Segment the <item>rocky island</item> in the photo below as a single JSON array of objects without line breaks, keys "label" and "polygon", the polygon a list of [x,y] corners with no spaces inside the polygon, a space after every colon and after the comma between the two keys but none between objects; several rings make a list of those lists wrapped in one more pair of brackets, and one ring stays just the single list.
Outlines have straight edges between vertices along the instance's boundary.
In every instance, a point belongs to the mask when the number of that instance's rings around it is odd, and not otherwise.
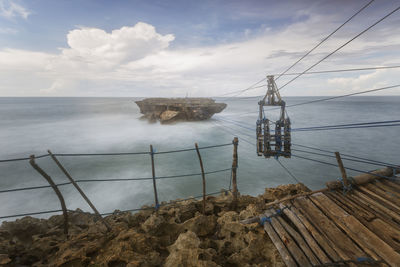
[{"label": "rocky island", "polygon": [[210,119],[215,113],[219,113],[226,108],[227,104],[223,103],[215,103],[215,100],[208,98],[147,98],[136,102],[135,103],[139,106],[141,114],[144,114],[141,119],[146,119],[150,122],[160,121],[162,123],[173,123],[179,121],[197,121]]}]

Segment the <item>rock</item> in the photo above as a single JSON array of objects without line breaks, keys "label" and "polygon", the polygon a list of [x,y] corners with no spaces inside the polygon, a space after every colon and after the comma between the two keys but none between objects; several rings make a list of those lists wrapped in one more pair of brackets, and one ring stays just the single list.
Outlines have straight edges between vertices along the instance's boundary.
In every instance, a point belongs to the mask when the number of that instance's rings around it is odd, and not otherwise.
[{"label": "rock", "polygon": [[167,110],[162,113],[161,113],[160,117],[160,121],[164,122],[164,123],[168,122],[168,121],[173,119],[178,116],[179,112],[180,113],[179,111],[175,111]]},{"label": "rock", "polygon": [[150,122],[154,122],[158,120],[162,123],[173,123],[179,121],[195,121],[206,120],[212,117],[216,113],[218,113],[225,109],[227,105],[224,103],[215,103],[215,100],[208,98],[149,98],[134,102],[140,107],[140,111],[143,115],[142,119],[146,119]]},{"label": "rock", "polygon": [[218,196],[207,196],[206,201],[206,215],[202,214],[202,200],[191,199],[178,202],[166,203],[156,212],[152,209],[143,210],[134,214],[116,211],[111,215],[104,218],[112,228],[108,232],[97,216],[80,210],[69,212],[69,234],[68,239],[63,233],[63,215],[53,216],[46,220],[27,217],[11,222],[3,222],[0,228],[0,266],[71,266],[172,266],[284,266],[282,259],[267,235],[258,223],[243,225],[240,220],[256,216],[262,212],[265,202],[290,195],[309,191],[303,184],[281,186],[274,189],[266,189],[264,194],[257,197],[240,195],[236,207],[232,207],[232,194],[223,192]]},{"label": "rock", "polygon": [[262,196],[262,197],[265,201],[266,202],[270,202],[272,201],[281,199],[285,197],[294,195],[302,193],[310,192],[311,190],[301,183],[298,184],[293,184],[281,185],[275,188],[267,188],[266,187],[265,192]]},{"label": "rock", "polygon": [[0,254],[0,265],[4,265],[10,263],[11,261],[11,259],[7,256],[9,255],[4,254]]},{"label": "rock", "polygon": [[209,266],[220,266],[212,261],[213,257],[216,253],[214,249],[203,249],[199,248],[201,242],[200,241],[196,234],[191,231],[180,234],[178,238],[173,245],[168,248],[170,253],[165,262],[165,267],[169,267],[182,266],[182,267],[191,266],[195,267],[200,266],[208,267]]},{"label": "rock", "polygon": [[183,223],[183,228],[190,231],[194,232],[196,235],[201,237],[209,235],[215,232],[216,223],[217,219],[214,215],[208,216],[204,216],[206,215],[199,214],[199,215],[191,219],[190,219]]}]

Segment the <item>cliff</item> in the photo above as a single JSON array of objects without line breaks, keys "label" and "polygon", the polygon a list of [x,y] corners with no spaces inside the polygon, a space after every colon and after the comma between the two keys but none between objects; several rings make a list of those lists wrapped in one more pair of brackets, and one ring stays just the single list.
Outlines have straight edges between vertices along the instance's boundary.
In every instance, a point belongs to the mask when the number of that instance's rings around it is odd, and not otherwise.
[{"label": "cliff", "polygon": [[47,219],[39,219],[27,217],[11,222],[3,222],[0,228],[0,266],[108,266],[112,267],[159,266],[285,266],[278,252],[263,229],[256,223],[245,225],[239,221],[258,215],[266,203],[286,196],[308,191],[303,184],[285,185],[272,189],[266,189],[264,194],[257,197],[247,196],[239,196],[238,205],[233,209],[231,193],[223,193],[216,197],[207,196],[206,214],[201,214],[202,202],[193,199],[161,206],[158,212],[151,210],[143,210],[135,214],[117,212],[104,218],[111,226],[111,231],[107,232],[105,227],[94,215],[77,210],[69,213],[69,223],[70,233],[67,239],[63,233],[63,215],[57,215]]},{"label": "cliff", "polygon": [[151,122],[159,121],[162,123],[171,123],[179,121],[195,121],[206,120],[212,117],[215,113],[219,113],[226,108],[227,104],[223,103],[215,103],[215,100],[208,98],[148,98],[143,100],[134,102],[139,106],[140,112],[145,115],[141,117],[150,121]]}]

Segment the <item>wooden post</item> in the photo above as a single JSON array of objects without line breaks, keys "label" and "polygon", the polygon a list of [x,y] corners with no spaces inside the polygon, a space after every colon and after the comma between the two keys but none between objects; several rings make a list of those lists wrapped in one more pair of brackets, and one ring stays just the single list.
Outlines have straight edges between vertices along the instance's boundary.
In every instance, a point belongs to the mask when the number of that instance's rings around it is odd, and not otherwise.
[{"label": "wooden post", "polygon": [[154,155],[154,153],[152,145],[150,145],[150,152],[151,158],[152,170],[153,184],[155,200],[155,210],[157,211],[159,207],[158,197],[157,192],[156,182],[155,175]]},{"label": "wooden post", "polygon": [[206,196],[206,185],[204,169],[202,160],[198,146],[197,142],[196,144],[195,142],[195,146],[199,160],[200,164],[200,166],[202,174],[203,193],[203,214],[205,214]]},{"label": "wooden post", "polygon": [[110,225],[105,221],[96,208],[86,195],[79,186],[74,180],[71,176],[58,160],[54,154],[49,150],[48,151],[48,152],[51,157],[55,162],[57,165],[61,170],[74,186],[78,191],[84,199],[92,209],[96,215],[100,218],[102,222],[106,227],[109,232],[111,229]]},{"label": "wooden post", "polygon": [[43,176],[50,185],[56,194],[59,199],[63,211],[64,221],[64,234],[68,236],[68,215],[66,205],[63,197],[61,193],[56,185],[48,174],[44,172],[44,170],[39,167],[35,162],[35,156],[31,154],[30,159],[30,163],[33,168]]},{"label": "wooden post", "polygon": [[345,187],[348,187],[349,186],[349,182],[348,181],[347,176],[342,160],[339,152],[335,152],[336,160],[337,158],[338,165],[340,169],[343,181]]},{"label": "wooden post", "polygon": [[233,152],[232,171],[232,178],[233,194],[233,198],[235,204],[237,201],[238,196],[237,179],[237,175],[238,159],[238,155],[237,151],[239,140],[238,142],[238,137],[234,137],[233,142],[234,147],[233,148]]}]

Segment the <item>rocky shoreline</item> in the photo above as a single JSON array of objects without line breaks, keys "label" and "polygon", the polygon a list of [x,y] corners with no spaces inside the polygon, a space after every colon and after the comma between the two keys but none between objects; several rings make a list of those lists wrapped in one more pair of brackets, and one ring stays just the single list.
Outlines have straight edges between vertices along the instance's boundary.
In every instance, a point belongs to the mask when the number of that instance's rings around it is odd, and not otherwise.
[{"label": "rocky shoreline", "polygon": [[208,98],[149,98],[134,102],[139,106],[141,114],[145,114],[141,118],[147,120],[150,122],[154,122],[159,121],[164,124],[173,123],[180,121],[198,121],[210,119],[215,113],[219,113],[226,108],[227,104],[223,103],[215,103],[215,100]]},{"label": "rocky shoreline", "polygon": [[153,209],[143,210],[134,214],[116,211],[105,219],[111,226],[111,231],[107,232],[106,228],[94,215],[77,210],[69,213],[70,232],[67,239],[63,233],[63,215],[58,215],[45,219],[27,217],[11,222],[3,222],[0,228],[0,266],[105,266],[116,267],[125,266],[129,267],[140,266],[285,266],[279,254],[265,232],[257,223],[244,225],[239,221],[261,214],[264,204],[291,195],[309,191],[303,184],[297,184],[265,189],[265,193],[256,197],[244,195],[239,197],[237,206],[232,206],[232,195],[228,192],[222,192],[218,197],[207,196],[206,214],[202,214],[202,202],[194,199],[163,206],[155,213]]}]

